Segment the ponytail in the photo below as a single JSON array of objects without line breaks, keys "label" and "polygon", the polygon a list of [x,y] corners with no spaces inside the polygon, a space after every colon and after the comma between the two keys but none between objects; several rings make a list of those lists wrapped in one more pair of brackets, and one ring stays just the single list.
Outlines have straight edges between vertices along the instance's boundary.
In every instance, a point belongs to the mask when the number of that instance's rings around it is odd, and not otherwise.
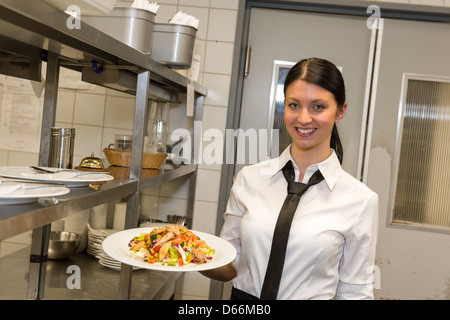
[{"label": "ponytail", "polygon": [[332,131],[330,145],[331,148],[334,149],[338,158],[340,163],[342,164],[343,158],[343,148],[340,139],[338,131],[336,124],[334,124]]}]

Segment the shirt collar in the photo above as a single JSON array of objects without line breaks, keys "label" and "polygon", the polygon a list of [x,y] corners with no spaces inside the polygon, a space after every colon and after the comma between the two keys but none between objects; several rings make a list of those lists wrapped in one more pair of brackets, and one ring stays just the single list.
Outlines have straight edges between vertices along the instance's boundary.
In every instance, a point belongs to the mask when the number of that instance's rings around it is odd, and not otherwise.
[{"label": "shirt collar", "polygon": [[[319,163],[309,166],[306,171],[305,175],[308,179],[318,168],[323,176],[329,189],[332,191],[342,170],[340,163],[334,150],[330,148],[331,152],[329,157],[323,161]],[[272,177],[281,170],[288,161],[291,160],[293,164],[296,171],[296,179],[299,175],[299,170],[297,166],[290,153],[291,145],[289,145],[278,158],[271,160],[277,162],[272,166],[273,170],[271,173]]]}]

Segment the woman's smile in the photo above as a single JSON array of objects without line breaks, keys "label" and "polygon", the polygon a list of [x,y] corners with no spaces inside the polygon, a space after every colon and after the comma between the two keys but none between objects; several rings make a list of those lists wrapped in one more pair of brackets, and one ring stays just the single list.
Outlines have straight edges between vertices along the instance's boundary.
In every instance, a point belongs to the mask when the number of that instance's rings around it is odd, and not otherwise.
[{"label": "woman's smile", "polygon": [[296,127],[297,128],[295,128],[299,135],[303,137],[308,137],[312,135],[317,129],[318,128],[309,128],[311,129],[304,128],[304,129]]}]

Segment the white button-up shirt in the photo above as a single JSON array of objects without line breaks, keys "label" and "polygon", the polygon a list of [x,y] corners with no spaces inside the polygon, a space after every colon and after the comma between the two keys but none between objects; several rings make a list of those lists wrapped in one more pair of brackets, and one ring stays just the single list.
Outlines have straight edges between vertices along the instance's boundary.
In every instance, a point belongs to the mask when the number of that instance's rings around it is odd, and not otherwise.
[{"label": "white button-up shirt", "polygon": [[[283,300],[292,299],[373,299],[373,288],[372,284],[378,226],[378,196],[365,185],[344,171],[341,166],[333,149],[331,155],[325,161],[309,167],[305,173],[303,183],[306,183],[318,168],[324,177],[324,181],[309,188],[301,199],[292,223],[278,298]],[[233,286],[259,298],[266,271],[274,230],[279,213],[287,193],[287,183],[281,170],[288,160],[292,160],[296,173],[296,182],[299,177],[299,170],[292,158],[289,146],[279,158],[244,167],[237,175],[230,194],[230,198],[226,209],[221,237],[233,244],[237,251],[237,256],[234,265],[237,275],[233,282]]]}]

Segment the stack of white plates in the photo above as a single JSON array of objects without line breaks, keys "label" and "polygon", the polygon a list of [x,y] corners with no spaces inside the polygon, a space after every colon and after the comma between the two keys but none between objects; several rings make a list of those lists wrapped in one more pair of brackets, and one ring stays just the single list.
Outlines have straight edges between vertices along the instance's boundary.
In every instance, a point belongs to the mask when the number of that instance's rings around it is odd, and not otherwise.
[{"label": "stack of white plates", "polygon": [[92,255],[99,259],[99,263],[104,266],[117,270],[119,270],[121,266],[120,262],[112,258],[105,253],[102,248],[102,244],[104,239],[110,235],[121,230],[107,229],[93,229],[88,222],[88,242],[86,250],[88,254]]},{"label": "stack of white plates", "polygon": [[103,266],[116,270],[120,270],[121,266],[121,262],[118,261],[112,258],[108,255],[106,253],[102,252],[99,256],[99,263]]}]

